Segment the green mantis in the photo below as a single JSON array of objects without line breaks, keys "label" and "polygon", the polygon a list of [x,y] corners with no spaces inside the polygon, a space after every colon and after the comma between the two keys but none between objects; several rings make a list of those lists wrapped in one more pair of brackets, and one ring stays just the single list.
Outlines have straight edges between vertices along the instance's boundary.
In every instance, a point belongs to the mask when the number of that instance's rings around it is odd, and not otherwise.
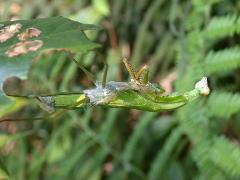
[{"label": "green mantis", "polygon": [[[123,62],[127,70],[131,77],[131,80],[128,82],[120,82],[112,81],[106,82],[107,76],[108,67],[106,63],[102,82],[95,82],[93,77],[91,73],[89,72],[74,59],[73,60],[85,73],[90,79],[90,80],[94,81],[95,87],[92,89],[87,89],[82,92],[76,93],[65,93],[53,95],[30,95],[24,98],[36,99],[34,100],[39,104],[41,108],[53,114],[58,109],[72,109],[81,108],[85,106],[102,106],[114,108],[120,108],[137,109],[145,111],[162,111],[171,110],[180,107],[197,98],[202,95],[208,95],[210,91],[207,82],[207,78],[203,77],[199,82],[197,82],[194,89],[190,91],[183,93],[175,93],[168,95],[163,95],[164,89],[160,85],[151,83],[149,81],[149,71],[148,66],[145,65],[137,71],[135,71],[129,62],[124,57]],[[17,98],[17,96],[12,96]]]}]

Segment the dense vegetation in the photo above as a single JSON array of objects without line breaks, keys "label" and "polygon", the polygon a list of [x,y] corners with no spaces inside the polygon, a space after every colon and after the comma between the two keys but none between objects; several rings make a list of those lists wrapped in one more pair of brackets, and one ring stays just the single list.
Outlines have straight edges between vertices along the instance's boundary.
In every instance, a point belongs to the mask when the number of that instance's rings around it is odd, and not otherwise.
[{"label": "dense vegetation", "polygon": [[[80,53],[76,55],[87,69],[91,70],[100,81],[103,71],[103,60],[107,60],[109,64],[109,80],[122,81],[127,81],[129,77],[122,65],[122,56],[127,57],[136,68],[145,63],[149,65],[153,82],[159,82],[166,83],[169,91],[183,92],[192,88],[195,82],[204,76],[208,76],[212,92],[208,97],[204,97],[174,111],[154,113],[122,109],[107,109],[98,107],[69,111],[59,118],[53,120],[0,123],[1,132],[0,136],[2,177],[8,175],[13,179],[82,179],[222,179],[240,179],[240,149],[239,145],[240,135],[240,97],[239,93],[240,87],[239,71],[240,59],[239,37],[240,31],[240,2],[236,0],[227,1],[213,0],[172,1],[160,0],[121,0],[108,2],[104,0],[61,1],[53,1],[41,0],[31,4],[18,1],[11,0],[4,3],[0,2],[0,12],[1,20],[7,20],[16,16],[22,19],[28,19],[61,15],[72,18],[80,22],[100,25],[104,28],[97,32],[88,32],[88,37],[103,46],[99,49],[85,53]],[[4,87],[8,91],[20,94],[35,94],[64,92],[69,92],[92,87],[91,83],[80,69],[71,61],[69,56],[62,52],[48,52],[42,54],[32,62],[27,80],[11,79],[7,81]],[[38,117],[47,115],[36,105],[30,105],[25,102],[20,102],[12,108],[0,107],[0,113],[12,117]]]}]

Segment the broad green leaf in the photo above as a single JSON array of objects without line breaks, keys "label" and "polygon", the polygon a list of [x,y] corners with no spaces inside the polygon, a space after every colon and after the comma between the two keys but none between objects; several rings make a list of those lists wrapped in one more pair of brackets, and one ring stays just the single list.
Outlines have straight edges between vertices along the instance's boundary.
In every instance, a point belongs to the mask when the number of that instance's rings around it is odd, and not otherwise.
[{"label": "broad green leaf", "polygon": [[[24,20],[1,22],[0,33],[0,101],[0,105],[2,109],[4,106],[8,106],[11,102],[3,95],[2,90],[3,83],[6,78],[12,76],[16,76],[25,79],[31,62],[34,57],[35,57],[41,52],[45,50],[64,50],[69,51],[74,53],[81,52],[85,52],[93,49],[99,47],[99,45],[90,41],[87,37],[84,32],[86,30],[95,30],[98,28],[93,25],[84,24],[62,17],[52,17],[48,18],[44,18],[31,20]],[[14,48],[17,44],[19,48]]]}]

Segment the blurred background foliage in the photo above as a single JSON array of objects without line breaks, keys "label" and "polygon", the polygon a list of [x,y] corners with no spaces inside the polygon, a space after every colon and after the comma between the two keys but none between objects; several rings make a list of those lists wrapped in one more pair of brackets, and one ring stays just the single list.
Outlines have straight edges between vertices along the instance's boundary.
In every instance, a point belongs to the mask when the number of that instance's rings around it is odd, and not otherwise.
[{"label": "blurred background foliage", "polygon": [[[122,57],[128,57],[131,63],[136,67],[146,63],[150,66],[151,80],[162,84],[168,92],[176,91],[181,92],[192,89],[195,82],[205,75],[208,76],[212,93],[207,97],[203,97],[183,107],[171,112],[165,112],[153,113],[122,109],[87,108],[67,112],[60,118],[49,121],[35,121],[3,123],[0,126],[1,167],[0,174],[1,178],[20,179],[114,179],[118,180],[127,179],[167,179],[174,180],[197,179],[240,179],[240,149],[239,145],[240,135],[240,70],[240,35],[240,1],[236,0],[223,1],[219,0],[121,0],[34,0],[1,0],[0,5],[0,13],[1,21],[12,19],[30,19],[60,15],[84,23],[90,23],[102,26],[102,31],[88,33],[89,37],[103,46],[99,49],[85,54],[80,53],[76,55],[86,67],[101,81],[103,69],[103,60],[106,59],[110,66],[108,80],[127,81],[129,77],[121,62]],[[33,61],[28,80],[11,79],[5,86],[12,91],[19,94],[38,94],[76,91],[92,87],[91,83],[69,58],[66,54],[59,52],[47,52]],[[47,115],[38,107],[22,103],[8,111],[8,117],[38,117]]]}]

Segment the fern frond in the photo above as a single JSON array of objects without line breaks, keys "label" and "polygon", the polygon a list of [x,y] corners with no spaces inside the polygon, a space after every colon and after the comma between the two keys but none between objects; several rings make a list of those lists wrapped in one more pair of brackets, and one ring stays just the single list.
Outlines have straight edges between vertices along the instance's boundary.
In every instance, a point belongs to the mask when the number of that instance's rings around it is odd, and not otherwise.
[{"label": "fern frond", "polygon": [[236,113],[240,112],[240,94],[236,93],[222,92],[215,92],[211,94],[209,99],[208,101],[208,105],[210,116],[220,117],[225,118],[227,118]]},{"label": "fern frond", "polygon": [[127,162],[131,161],[134,156],[135,152],[136,150],[137,152],[137,145],[139,142],[144,133],[145,132],[143,132],[146,128],[154,119],[153,117],[157,114],[153,113],[145,113],[139,121],[139,122],[134,130],[133,134],[130,137],[126,144],[122,154],[122,157],[125,162]]},{"label": "fern frond", "polygon": [[119,112],[119,110],[117,109],[113,109],[109,110],[109,111],[107,115],[107,118],[106,119],[102,125],[101,128],[99,135],[100,138],[102,142],[106,142],[111,138],[109,138],[111,135],[111,131],[113,131],[113,129],[116,117]]},{"label": "fern frond", "polygon": [[200,175],[193,180],[204,180],[208,179],[215,180],[229,180],[228,178],[224,176],[224,174],[219,171],[215,172],[216,171],[212,172],[211,172],[210,176],[209,174],[205,174],[205,170],[204,172],[201,172],[201,174],[198,174]]},{"label": "fern frond", "polygon": [[239,180],[240,174],[240,165],[239,167],[240,159],[240,150],[238,146],[236,146],[224,137],[213,137],[215,138],[209,140],[205,140],[195,145],[192,152],[193,157],[197,163],[197,164],[205,178],[206,179],[216,179],[213,177],[216,177],[220,175],[222,175],[222,179],[229,179],[238,178]]},{"label": "fern frond", "polygon": [[203,107],[203,105],[196,101],[196,102],[191,103],[191,105],[183,107],[184,108],[179,109],[177,115],[181,124],[181,129],[183,130],[193,143],[197,144],[203,140],[205,139],[209,139],[209,138],[211,135],[210,130],[209,132],[208,125],[209,121],[207,115],[207,113]]},{"label": "fern frond", "polygon": [[240,48],[239,46],[235,46],[235,47],[225,49],[220,51],[214,52],[215,51],[210,51],[207,55],[205,59],[205,63],[206,71],[207,74],[211,74],[216,72],[220,72],[234,69],[240,66]]},{"label": "fern frond", "polygon": [[240,178],[240,165],[239,167],[240,161],[240,150],[238,145],[235,145],[228,140],[224,137],[218,137],[214,139],[214,143],[211,147],[211,150],[207,153],[210,153],[208,155],[212,162],[218,167],[226,174],[227,174],[232,178]]},{"label": "fern frond", "polygon": [[213,163],[210,159],[208,155],[209,153],[209,147],[213,146],[212,145],[212,141],[210,139],[206,139],[204,140],[203,140],[197,144],[196,143],[194,147],[192,150],[191,154],[195,161],[198,167],[200,173],[198,177],[195,179],[202,180],[209,179],[213,180],[217,180],[221,179],[222,180],[226,180],[228,179],[221,170],[217,167]]},{"label": "fern frond", "polygon": [[240,19],[236,14],[233,14],[222,17],[216,17],[212,18],[207,27],[204,33],[208,39],[209,38],[214,39],[221,38],[229,36],[233,36],[235,33],[239,33],[240,25]]},{"label": "fern frond", "polygon": [[173,130],[163,147],[158,153],[156,157],[151,166],[150,170],[148,174],[148,179],[151,180],[155,180],[159,178],[163,172],[165,166],[167,161],[171,155],[173,151],[173,150],[177,143],[180,139],[182,135],[182,131],[178,128]]}]

